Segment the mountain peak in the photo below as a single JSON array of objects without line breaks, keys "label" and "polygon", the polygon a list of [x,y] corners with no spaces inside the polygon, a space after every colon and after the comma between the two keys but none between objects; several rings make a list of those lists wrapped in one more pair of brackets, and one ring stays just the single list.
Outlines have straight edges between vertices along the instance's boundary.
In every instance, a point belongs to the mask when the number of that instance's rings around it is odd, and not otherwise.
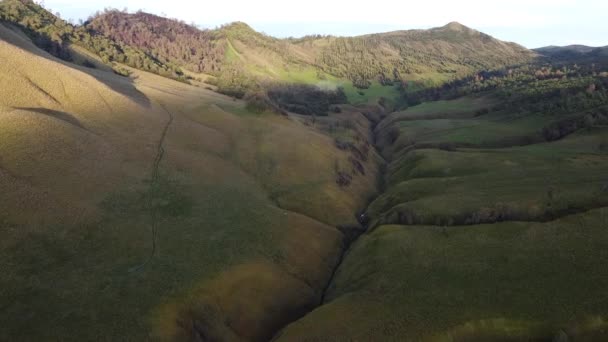
[{"label": "mountain peak", "polygon": [[441,28],[441,29],[459,32],[464,32],[473,31],[472,29],[458,22],[454,21],[453,21],[442,27]]},{"label": "mountain peak", "polygon": [[225,25],[224,24],[222,28],[226,30],[233,30],[252,31],[256,31],[250,26],[246,23],[241,21],[236,21]]}]

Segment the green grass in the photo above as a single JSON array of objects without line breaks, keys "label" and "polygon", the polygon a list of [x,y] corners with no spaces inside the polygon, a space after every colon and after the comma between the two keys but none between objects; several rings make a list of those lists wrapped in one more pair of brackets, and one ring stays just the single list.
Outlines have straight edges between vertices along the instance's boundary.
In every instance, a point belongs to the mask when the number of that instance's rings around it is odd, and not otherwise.
[{"label": "green grass", "polygon": [[411,144],[432,144],[449,143],[467,146],[485,146],[508,145],[515,141],[528,137],[532,139],[541,140],[540,131],[547,122],[545,118],[535,116],[522,118],[506,122],[504,118],[495,116],[476,119],[446,119],[403,121],[399,122],[399,128],[402,138],[395,143],[394,149],[399,149]]},{"label": "green grass", "polygon": [[460,149],[456,151],[418,150],[410,152],[393,161],[389,166],[386,177],[387,191],[377,198],[368,209],[369,215],[380,223],[411,223],[444,225],[500,221],[505,220],[540,220],[570,212],[608,204],[608,194],[603,190],[606,185],[605,171],[608,167],[608,154],[600,147],[607,132],[607,128],[598,128],[588,131],[582,131],[558,142],[499,149]]},{"label": "green grass", "polygon": [[305,68],[303,67],[294,66],[287,69],[282,69],[278,71],[279,77],[280,80],[285,82],[294,83],[310,84],[313,85],[317,84],[322,81],[320,80],[316,69],[308,67]]},{"label": "green grass", "polygon": [[483,97],[465,97],[454,100],[427,102],[400,112],[392,113],[376,127],[379,148],[386,158],[397,158],[402,154],[416,148],[437,148],[442,146],[461,147],[485,147],[492,148],[531,144],[544,141],[543,129],[561,121],[565,119],[583,115],[584,113],[561,114],[537,112],[512,112],[508,110],[493,110],[496,100],[487,95]]},{"label": "green grass", "polygon": [[[369,141],[370,121],[350,105],[311,124],[311,118],[249,112],[242,102],[134,70],[134,78],[118,78],[102,69],[79,71],[48,58],[22,39],[0,29],[1,35],[26,46],[22,50],[0,41],[7,95],[0,100],[0,185],[2,192],[0,219],[0,340],[17,341],[59,340],[232,340],[263,341],[316,306],[341,254],[343,234],[337,229],[358,228],[357,216],[375,193],[380,161]],[[483,146],[536,131],[545,123],[542,116],[518,117],[506,112],[475,117],[472,112],[493,103],[485,97],[425,104],[391,116],[402,137],[389,147],[398,151],[387,172],[387,191],[368,208],[374,230],[352,247],[327,294],[330,302],[288,329],[283,338],[382,340],[425,337],[442,339],[547,337],[564,327],[585,334],[592,327],[605,329],[607,244],[604,209],[541,224],[514,222],[456,228],[376,226],[383,223],[400,222],[446,225],[518,218],[534,220],[553,218],[606,205],[606,128],[583,131],[559,142],[501,149],[475,148],[446,151],[427,149],[407,153],[407,139],[429,144],[452,143]],[[291,62],[274,49],[256,49],[254,45],[275,42],[238,23],[224,55],[228,64],[243,62],[244,71],[282,81],[333,87],[343,85],[352,104],[375,104],[382,97],[395,102],[400,92],[374,82],[368,90],[357,90],[348,82]],[[148,179],[155,156],[162,149],[159,178]],[[437,82],[441,76],[426,69],[411,78]],[[348,185],[338,186],[337,175],[353,176]],[[50,111],[66,115],[39,115]],[[28,109],[33,100],[41,107]],[[166,138],[158,139],[165,126]],[[168,115],[176,120],[167,126]]]},{"label": "green grass", "polygon": [[[195,321],[212,337],[223,341],[235,337],[235,331],[245,340],[268,340],[276,329],[315,306],[339,256],[343,236],[334,226],[356,224],[355,213],[363,208],[375,187],[375,172],[355,177],[349,188],[337,186],[335,165],[349,165],[349,153],[337,149],[332,138],[283,116],[247,112],[243,103],[205,90],[137,71],[135,82],[101,70],[88,70],[112,87],[68,66],[0,42],[5,59],[9,96],[0,99],[0,155],[0,185],[2,189],[0,219],[0,340],[15,341],[150,340],[182,340],[193,334],[194,327],[181,323]],[[148,178],[168,116],[165,108],[175,116],[162,145],[165,152],[160,163],[161,178],[152,186]],[[81,127],[29,109],[15,110],[10,107],[25,107],[34,100],[42,108],[59,108],[77,119]],[[111,89],[134,90],[140,93],[117,93]],[[135,94],[149,100],[140,104]],[[157,251],[150,257],[154,240]]]},{"label": "green grass", "polygon": [[232,44],[229,39],[225,42],[227,42],[227,47],[225,54],[225,58],[228,63],[234,63],[238,62],[241,58],[240,54],[238,53]]},{"label": "green grass", "polygon": [[344,90],[350,103],[355,105],[362,104],[375,104],[382,97],[383,97],[389,100],[395,100],[401,95],[395,86],[384,86],[374,80],[368,89],[360,89],[353,86],[351,82],[343,82],[339,84],[344,88]]},{"label": "green grass", "polygon": [[407,110],[395,112],[390,114],[390,119],[386,122],[392,122],[402,120],[422,119],[443,118],[457,118],[458,116],[469,117],[478,110],[490,107],[494,102],[491,98],[481,97],[464,97],[453,100],[442,100],[422,103],[422,104],[408,108]]},{"label": "green grass", "polygon": [[[338,243],[338,234],[309,219],[299,218],[275,207],[259,193],[254,183],[239,181],[238,175],[232,175],[229,184],[201,185],[189,180],[181,184],[175,182],[156,199],[165,210],[156,211],[158,252],[141,271],[132,272],[133,268],[145,262],[150,254],[152,217],[142,206],[142,195],[128,191],[110,197],[105,201],[106,212],[100,222],[86,226],[68,227],[47,227],[44,231],[25,235],[13,230],[2,233],[5,239],[16,241],[14,245],[1,251],[3,275],[0,279],[2,294],[4,308],[0,316],[4,323],[0,335],[3,340],[34,340],[42,337],[52,340],[96,340],[102,337],[109,340],[145,340],[151,327],[146,323],[166,300],[177,300],[183,295],[175,290],[185,291],[213,278],[237,265],[257,260],[273,263],[297,273],[303,271],[289,261],[296,245],[284,249],[287,236],[299,228],[314,234],[326,236],[331,245]],[[27,320],[21,320],[25,311],[33,313]],[[176,318],[161,317],[169,321]],[[151,326],[159,324],[153,320]]]},{"label": "green grass", "polygon": [[605,267],[608,260],[608,210],[601,209],[547,223],[532,223],[514,222],[447,229],[421,226],[384,226],[361,238],[351,249],[330,288],[326,304],[287,328],[280,341],[307,339],[329,341],[365,340],[400,341],[406,340],[429,341],[550,340],[562,330],[576,340],[601,340],[608,331],[608,273]]}]

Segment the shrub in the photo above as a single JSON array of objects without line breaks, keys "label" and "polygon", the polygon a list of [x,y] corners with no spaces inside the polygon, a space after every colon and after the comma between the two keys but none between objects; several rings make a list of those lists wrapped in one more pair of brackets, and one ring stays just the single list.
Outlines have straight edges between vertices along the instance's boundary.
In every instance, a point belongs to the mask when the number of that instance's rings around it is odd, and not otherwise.
[{"label": "shrub", "polygon": [[305,115],[327,116],[332,105],[346,103],[347,99],[342,87],[335,90],[323,90],[318,87],[306,85],[276,85],[271,87],[268,93],[268,98],[280,108],[292,112]]},{"label": "shrub", "polygon": [[94,68],[92,69],[96,68],[95,64],[94,64],[88,60],[86,58],[82,63],[83,66],[89,68]]},{"label": "shrub", "polygon": [[121,76],[128,77],[131,75],[131,72],[127,69],[123,67],[117,66],[113,66],[112,69],[114,73]]}]

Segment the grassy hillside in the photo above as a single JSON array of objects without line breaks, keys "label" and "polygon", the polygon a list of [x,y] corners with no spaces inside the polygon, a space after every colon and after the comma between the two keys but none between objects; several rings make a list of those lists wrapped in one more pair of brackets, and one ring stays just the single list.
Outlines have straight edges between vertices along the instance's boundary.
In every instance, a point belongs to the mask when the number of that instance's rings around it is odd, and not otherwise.
[{"label": "grassy hillside", "polygon": [[606,288],[608,280],[604,266],[608,260],[607,209],[602,209],[546,223],[513,222],[448,229],[434,226],[382,226],[359,240],[348,255],[330,289],[327,303],[283,331],[277,341],[333,341],[366,340],[399,341],[407,340],[434,341],[492,341],[557,340],[565,337],[575,341],[601,341],[608,333]]},{"label": "grassy hillside", "polygon": [[[252,113],[239,101],[208,91],[132,69],[133,80],[103,70],[75,66],[38,49],[25,34],[0,24],[0,83],[4,95],[0,101],[0,205],[5,209],[0,212],[0,307],[0,340],[159,340],[207,339],[245,341],[266,340],[279,328],[316,306],[338,259],[345,233],[359,226],[355,217],[375,190],[376,174],[374,161],[359,161],[367,170],[365,176],[355,171],[352,154],[337,147],[333,138],[295,120],[272,113]],[[337,181],[346,174],[351,181],[347,184]]]},{"label": "grassy hillside", "polygon": [[221,70],[226,51],[226,47],[220,39],[218,32],[202,30],[178,21],[160,17],[142,12],[141,11],[131,15],[115,10],[108,10],[94,17],[84,25],[88,29],[101,34],[115,41],[144,50],[156,59],[168,64],[174,64],[196,73],[215,73]]},{"label": "grassy hillside", "polygon": [[70,45],[76,45],[98,55],[102,62],[113,67],[118,74],[127,75],[124,65],[187,82],[211,84],[213,88],[231,96],[242,97],[248,92],[264,90],[272,83],[297,83],[318,86],[325,89],[344,88],[352,103],[375,103],[384,98],[394,102],[399,96],[398,88],[408,91],[442,84],[484,70],[529,62],[537,55],[515,44],[502,42],[489,36],[456,23],[429,30],[400,31],[356,37],[307,37],[300,39],[278,39],[255,31],[244,23],[237,22],[212,30],[202,30],[179,21],[141,12],[129,13],[110,9],[97,13],[82,25],[71,25],[30,0],[5,0],[0,5],[0,20],[20,26],[42,48],[60,58],[90,67],[96,67],[90,60],[75,57]]},{"label": "grassy hillside", "polygon": [[[300,39],[278,39],[256,32],[244,23],[233,23],[214,30],[202,31],[183,23],[139,12],[134,14],[112,10],[99,14],[86,24],[87,28],[111,38],[120,43],[136,47],[164,62],[183,66],[191,71],[211,73],[219,78],[216,85],[234,93],[234,88],[250,88],[252,84],[262,81],[282,81],[311,84],[351,84],[360,89],[373,88],[365,93],[374,93],[375,101],[382,97],[393,97],[392,86],[405,82],[413,82],[426,86],[438,85],[480,70],[527,62],[536,56],[533,52],[515,44],[502,42],[489,36],[456,23],[452,23],[443,27],[426,31],[414,30],[347,38],[314,36]],[[386,87],[375,87],[376,83]]]},{"label": "grassy hillside", "polygon": [[515,44],[503,42],[457,23],[430,30],[400,31],[356,37],[307,37],[300,39],[278,39],[257,32],[243,23],[233,23],[211,31],[149,14],[105,10],[83,25],[71,25],[29,0],[0,1],[0,227],[0,341],[152,340],[157,341],[376,341],[598,340],[608,334],[606,251],[608,246],[608,69],[603,62],[603,49],[576,49],[576,57],[543,58]]},{"label": "grassy hillside", "polygon": [[298,44],[316,50],[318,64],[327,72],[333,75],[347,78],[364,88],[373,80],[378,79],[385,84],[402,81],[416,81],[427,86],[437,85],[449,80],[461,77],[475,71],[507,65],[513,65],[529,61],[535,55],[519,45],[503,42],[457,23],[451,23],[443,27],[427,30],[400,31],[349,38],[337,38],[333,37],[305,40]]},{"label": "grassy hillside", "polygon": [[371,221],[379,223],[456,225],[510,220],[543,221],[562,215],[606,205],[603,170],[607,167],[605,145],[608,116],[607,79],[585,65],[556,67],[540,67],[528,66],[500,74],[479,75],[463,83],[434,90],[421,90],[422,96],[444,98],[392,113],[376,127],[377,142],[384,156],[390,160],[385,179],[386,190],[368,209]]},{"label": "grassy hillside", "polygon": [[608,165],[606,142],[608,131],[605,127],[575,134],[557,142],[498,149],[459,149],[455,151],[424,149],[412,151],[397,159],[389,166],[386,179],[387,191],[374,201],[368,210],[369,217],[382,223],[454,225],[484,223],[509,220],[528,221],[544,221],[570,213],[608,205],[608,195],[605,191],[606,180],[604,171]]},{"label": "grassy hillside", "polygon": [[608,187],[605,171],[608,167],[608,141],[606,79],[601,64],[585,64],[570,60],[549,65],[534,64],[504,70],[488,71],[437,87],[402,94],[409,108],[388,114],[374,127],[377,148],[387,161],[381,193],[369,206],[363,218],[370,228],[348,251],[326,294],[324,304],[277,334],[277,341],[342,341],[361,340],[404,341],[500,341],[547,340],[600,341],[608,335],[605,287],[608,276],[603,266],[606,262]]},{"label": "grassy hillside", "polygon": [[75,26],[54,15],[40,5],[30,0],[2,0],[0,4],[0,22],[15,25],[25,32],[37,46],[55,56],[67,61],[75,62],[93,69],[96,65],[87,59],[81,60],[75,57],[70,45],[76,45],[85,49],[97,56],[106,64],[112,66],[117,74],[127,75],[125,69],[121,68],[119,64],[125,64],[141,70],[152,72],[163,76],[184,81],[186,78],[179,66],[162,62],[148,53],[132,45],[117,43],[116,41],[92,31],[83,26]]}]

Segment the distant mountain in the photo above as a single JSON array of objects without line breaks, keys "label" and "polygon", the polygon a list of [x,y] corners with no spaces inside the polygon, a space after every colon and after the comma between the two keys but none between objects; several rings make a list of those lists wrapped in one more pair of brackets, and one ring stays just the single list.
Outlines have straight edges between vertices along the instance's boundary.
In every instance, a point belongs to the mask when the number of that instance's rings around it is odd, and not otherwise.
[{"label": "distant mountain", "polygon": [[278,39],[257,32],[244,23],[233,23],[215,30],[201,30],[178,21],[140,12],[133,14],[112,10],[99,14],[86,24],[87,28],[104,35],[122,44],[127,44],[146,51],[161,61],[180,65],[191,71],[211,73],[219,77],[223,71],[236,69],[251,76],[273,80],[288,81],[290,74],[311,73],[311,82],[330,76],[348,79],[361,88],[366,88],[374,79],[386,83],[403,80],[411,80],[437,84],[478,70],[525,62],[534,57],[535,53],[516,44],[504,42],[455,22],[439,28],[424,30],[399,31],[353,37],[307,37],[300,39]]},{"label": "distant mountain", "polygon": [[528,62],[536,57],[536,53],[516,44],[504,42],[455,22],[442,27],[426,30],[399,31],[352,37],[315,36],[298,39],[279,39],[257,32],[244,23],[237,22],[212,30],[202,30],[183,22],[142,12],[132,13],[110,10],[98,13],[82,26],[74,26],[53,15],[30,0],[4,0],[0,6],[0,19],[18,25],[41,41],[44,49],[70,61],[68,45],[76,44],[100,56],[103,61],[118,67],[122,64],[174,78],[186,80],[185,71],[213,76],[211,80],[221,91],[235,95],[242,95],[246,89],[254,88],[265,82],[282,82],[315,84],[328,80],[334,83],[350,82],[358,88],[368,88],[374,81],[386,85],[414,82],[423,86],[434,86],[484,70]]},{"label": "distant mountain", "polygon": [[431,85],[436,85],[448,80],[460,77],[478,70],[492,68],[525,62],[535,57],[534,53],[516,44],[503,42],[458,23],[453,22],[443,27],[426,30],[397,31],[349,38],[324,38],[302,43],[317,53],[317,60],[324,70],[335,75],[346,77],[356,82],[364,83],[377,77],[388,80],[419,80]]},{"label": "distant mountain", "polygon": [[602,47],[596,48],[589,53],[591,55],[598,57],[608,57],[608,46],[606,46]]},{"label": "distant mountain", "polygon": [[597,48],[584,45],[570,45],[566,46],[551,46],[543,47],[535,49],[536,52],[547,55],[550,55],[562,53],[571,53],[584,54],[588,53],[592,51]]},{"label": "distant mountain", "polygon": [[551,46],[535,49],[538,54],[542,56],[556,61],[572,63],[593,63],[608,66],[608,46],[602,47],[593,47],[582,45],[570,45],[568,46]]}]

